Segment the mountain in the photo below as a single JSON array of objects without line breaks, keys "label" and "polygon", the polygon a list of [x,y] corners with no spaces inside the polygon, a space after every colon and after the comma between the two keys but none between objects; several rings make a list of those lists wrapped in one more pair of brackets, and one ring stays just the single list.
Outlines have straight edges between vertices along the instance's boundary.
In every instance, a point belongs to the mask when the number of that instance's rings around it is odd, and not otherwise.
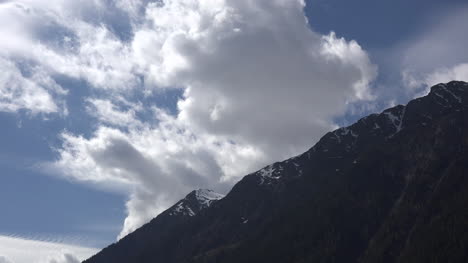
[{"label": "mountain", "polygon": [[139,262],[139,258],[149,249],[151,249],[151,245],[157,244],[164,247],[163,236],[168,237],[179,225],[183,224],[191,218],[195,216],[203,210],[209,207],[224,196],[211,190],[203,189],[191,191],[184,199],[179,201],[171,207],[163,212],[148,223],[122,239],[117,243],[105,248],[104,250],[85,262]]},{"label": "mountain", "polygon": [[[454,82],[434,86],[427,96],[410,101],[406,106],[400,105],[362,119],[350,126],[327,133],[318,143],[305,153],[282,162],[277,162],[246,176],[223,198],[199,209],[195,205],[185,206],[184,199],[141,228],[87,260],[86,263],[123,262],[153,263],[268,262],[357,262],[361,263],[432,262],[468,262],[468,82]],[[190,209],[181,209],[176,213],[179,204]]]},{"label": "mountain", "polygon": [[176,216],[183,217],[190,216],[194,216],[204,209],[209,207],[212,203],[223,198],[225,196],[215,192],[211,190],[205,189],[200,189],[191,192],[183,199],[178,202],[173,206],[164,212],[163,214],[167,214],[172,217]]}]

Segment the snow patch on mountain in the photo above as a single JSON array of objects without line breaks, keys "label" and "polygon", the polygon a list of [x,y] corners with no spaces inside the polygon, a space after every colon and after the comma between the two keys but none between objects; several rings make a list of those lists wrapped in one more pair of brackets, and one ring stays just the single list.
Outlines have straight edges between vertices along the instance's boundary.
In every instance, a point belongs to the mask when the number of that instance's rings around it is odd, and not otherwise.
[{"label": "snow patch on mountain", "polygon": [[210,206],[214,200],[215,201],[222,199],[224,196],[224,195],[217,193],[212,190],[206,189],[198,189],[200,190],[196,190],[195,193],[196,198],[199,202],[202,208],[206,208]]},{"label": "snow patch on mountain", "polygon": [[387,118],[392,125],[393,125],[395,132],[394,132],[386,138],[390,138],[392,137],[396,134],[400,132],[403,128],[403,120],[406,113],[406,106],[403,106],[401,112],[399,112],[395,113],[391,111],[386,111],[382,113],[387,117]]},{"label": "snow patch on mountain", "polygon": [[183,199],[177,203],[169,214],[172,216],[176,215],[189,216],[194,216],[200,211],[209,207],[215,201],[222,199],[224,195],[217,193],[212,190],[204,189],[200,189],[192,192]]},{"label": "snow patch on mountain", "polygon": [[181,201],[170,214],[171,215],[179,215],[194,216],[195,214],[195,212],[186,204],[182,201]]},{"label": "snow patch on mountain", "polygon": [[270,182],[269,178],[270,179],[278,180],[281,176],[276,173],[275,174],[276,170],[273,166],[274,165],[269,165],[262,169],[258,172],[261,178],[261,184],[263,184],[266,180]]},{"label": "snow patch on mountain", "polygon": [[292,158],[288,159],[283,162],[278,162],[267,166],[260,170],[255,173],[260,179],[260,185],[266,184],[269,185],[280,181],[280,179],[286,176],[289,177],[299,177],[303,175],[302,166],[297,162],[300,155]]},{"label": "snow patch on mountain", "polygon": [[454,98],[458,103],[462,103],[462,98],[454,93],[449,89],[448,89],[446,84],[440,84],[435,87],[439,88],[435,90],[434,93],[437,96],[442,98],[448,103],[449,103],[448,99],[443,95],[445,94],[440,94],[439,91],[443,91],[442,92],[447,94]]}]

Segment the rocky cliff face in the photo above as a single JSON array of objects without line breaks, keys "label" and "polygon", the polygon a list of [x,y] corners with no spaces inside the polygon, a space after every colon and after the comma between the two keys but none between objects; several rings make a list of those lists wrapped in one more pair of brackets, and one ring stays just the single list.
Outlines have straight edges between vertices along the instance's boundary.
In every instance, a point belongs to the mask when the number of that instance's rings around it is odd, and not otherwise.
[{"label": "rocky cliff face", "polygon": [[433,87],[429,95],[412,101],[405,106],[396,106],[381,113],[371,115],[350,126],[328,133],[313,147],[302,155],[270,165],[245,177],[222,200],[210,202],[210,207],[175,213],[180,202],[140,229],[85,262],[140,262],[328,262],[468,262],[468,136],[468,84],[463,82],[451,82]]}]

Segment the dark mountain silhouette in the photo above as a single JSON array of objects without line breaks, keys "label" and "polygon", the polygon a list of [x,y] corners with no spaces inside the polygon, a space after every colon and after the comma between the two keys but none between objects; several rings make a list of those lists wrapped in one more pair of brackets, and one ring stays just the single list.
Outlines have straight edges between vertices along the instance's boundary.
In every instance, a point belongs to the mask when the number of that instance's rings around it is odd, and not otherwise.
[{"label": "dark mountain silhouette", "polygon": [[389,262],[468,262],[468,84],[462,82],[435,85],[427,96],[410,101],[406,106],[397,106],[367,117],[348,127],[329,132],[312,148],[299,156],[273,164],[246,176],[221,200],[212,202],[210,206],[198,207],[196,203],[189,205],[193,213],[174,213],[184,199],[138,230],[89,259],[86,263],[124,263],[239,262],[357,262],[364,263]]}]

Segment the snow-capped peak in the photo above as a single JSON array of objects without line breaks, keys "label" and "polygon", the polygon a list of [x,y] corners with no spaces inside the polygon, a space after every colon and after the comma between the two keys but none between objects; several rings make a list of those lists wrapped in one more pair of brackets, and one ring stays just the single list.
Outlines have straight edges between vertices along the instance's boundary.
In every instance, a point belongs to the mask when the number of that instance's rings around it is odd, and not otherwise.
[{"label": "snow-capped peak", "polygon": [[221,199],[225,196],[224,195],[217,193],[212,190],[206,189],[200,189],[195,191],[195,196],[198,201],[203,208],[209,207],[213,201],[216,201]]},{"label": "snow-capped peak", "polygon": [[174,215],[193,216],[203,209],[207,208],[215,201],[222,199],[224,195],[215,192],[211,190],[205,189],[198,189],[200,190],[195,190],[190,193],[183,199],[176,203],[172,209],[170,209],[170,215]]}]

